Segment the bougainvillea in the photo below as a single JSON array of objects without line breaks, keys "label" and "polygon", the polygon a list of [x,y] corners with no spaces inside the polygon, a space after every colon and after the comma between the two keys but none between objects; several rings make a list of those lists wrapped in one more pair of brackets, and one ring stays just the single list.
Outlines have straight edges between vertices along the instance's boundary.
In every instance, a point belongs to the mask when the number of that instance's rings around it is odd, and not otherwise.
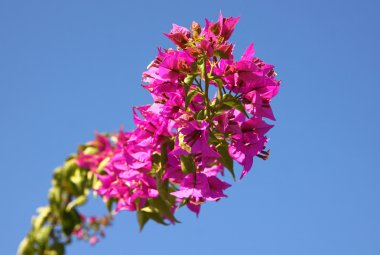
[{"label": "bougainvillea", "polygon": [[[33,227],[18,249],[20,254],[63,254],[65,244],[70,243],[73,237],[86,240],[93,245],[104,235],[104,227],[110,224],[114,215],[121,210],[136,211],[140,229],[150,220],[163,224],[177,223],[175,213],[178,208],[185,206],[198,215],[202,206],[208,201],[217,201],[227,196],[224,191],[232,185],[221,179],[227,170],[235,180],[234,161],[242,166],[241,179],[250,171],[255,157],[267,159],[269,155],[266,145],[268,141],[266,134],[273,126],[267,123],[266,119],[275,120],[270,104],[271,99],[278,93],[279,85],[273,65],[268,64],[255,57],[253,44],[249,45],[241,58],[235,59],[233,53],[234,45],[228,41],[239,18],[225,18],[221,14],[216,22],[207,21],[203,28],[196,22],[192,23],[190,29],[176,25],[166,35],[175,45],[177,49],[159,49],[156,57],[149,65],[147,71],[143,73],[143,87],[152,95],[153,104],[133,107],[133,116],[136,127],[133,131],[121,131],[117,134],[97,134],[95,140],[79,147],[78,153],[69,157],[64,165],[55,171],[52,188],[49,193],[49,205],[38,209],[39,215],[33,219]],[[92,191],[102,197],[109,210],[109,214],[101,217],[86,217],[79,212],[78,207],[87,201],[87,197]]]}]

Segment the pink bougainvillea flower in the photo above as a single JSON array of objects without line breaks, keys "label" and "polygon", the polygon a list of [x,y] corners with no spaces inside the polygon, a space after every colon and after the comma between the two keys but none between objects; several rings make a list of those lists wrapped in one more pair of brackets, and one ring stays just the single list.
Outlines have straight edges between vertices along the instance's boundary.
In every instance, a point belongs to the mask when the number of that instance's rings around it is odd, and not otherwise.
[{"label": "pink bougainvillea flower", "polygon": [[191,34],[189,30],[181,26],[179,26],[175,24],[173,24],[173,27],[169,34],[164,33],[164,35],[168,37],[172,42],[182,48],[186,48],[186,44],[187,44],[191,36]]},{"label": "pink bougainvillea flower", "polygon": [[78,156],[77,158],[77,162],[78,166],[82,168],[86,168],[96,173],[98,165],[106,158],[114,154],[114,150],[112,147],[111,142],[109,138],[101,134],[97,133],[96,135],[96,139],[95,140],[91,142],[86,144],[86,148],[88,147],[92,147],[93,149],[88,151],[85,149],[80,151]]},{"label": "pink bougainvillea flower", "polygon": [[[162,136],[172,136],[172,127],[175,123],[171,122],[169,119],[164,117],[159,114],[154,113],[155,109],[150,106],[145,106],[143,107],[133,107],[134,115],[134,119],[136,124],[138,128],[133,132],[131,133],[131,137],[129,141],[144,147],[159,143]],[[141,114],[142,118],[138,115]]]},{"label": "pink bougainvillea flower", "polygon": [[212,157],[216,158],[221,156],[208,144],[208,137],[209,133],[206,128],[210,125],[205,121],[195,121],[195,120],[188,123],[188,126],[184,127],[179,130],[179,134],[183,136],[183,141],[185,145],[190,149],[189,153],[195,154],[199,153],[206,157]]},{"label": "pink bougainvillea flower", "polygon": [[82,239],[84,234],[83,231],[83,229],[81,228],[74,230],[72,234],[78,238],[78,239]]},{"label": "pink bougainvillea flower", "polygon": [[180,163],[179,157],[172,152],[174,151],[171,151],[168,155],[168,160],[166,170],[163,176],[163,179],[168,179],[173,183],[181,183],[185,176],[185,175],[182,171]]},{"label": "pink bougainvillea flower", "polygon": [[259,91],[255,90],[253,90],[244,95],[244,104],[246,111],[252,114],[256,117],[264,117],[272,120],[276,120],[275,119],[273,112],[269,103],[270,103],[270,99],[264,98],[260,96]]},{"label": "pink bougainvillea flower", "polygon": [[254,53],[255,55],[254,45],[252,42],[247,48],[243,54],[240,60],[245,61],[252,61],[253,59]]},{"label": "pink bougainvillea flower", "polygon": [[222,191],[231,186],[225,182],[221,181],[221,180],[214,176],[206,177],[208,176],[200,172],[195,174],[190,174],[186,175],[180,186],[180,190],[170,194],[179,198],[189,198],[193,199],[192,203],[201,203],[205,201],[205,200],[216,201],[223,197],[227,197]]},{"label": "pink bougainvillea flower", "polygon": [[191,211],[195,213],[198,218],[200,211],[201,208],[201,204],[197,203],[194,199],[191,199],[187,204],[187,208]]},{"label": "pink bougainvillea flower", "polygon": [[[153,198],[158,196],[158,192],[156,188],[156,184],[154,179],[150,176],[146,174],[135,171],[127,171],[120,174],[119,180],[119,185],[114,188],[113,192],[110,193],[111,197],[118,198],[118,202],[116,207],[116,211],[125,210],[133,211],[139,208],[144,207],[147,199],[149,198]],[[135,203],[138,202],[138,205]]]},{"label": "pink bougainvillea flower", "polygon": [[94,244],[98,243],[99,240],[97,236],[92,236],[91,238],[90,236],[89,243],[92,245],[96,245]]},{"label": "pink bougainvillea flower", "polygon": [[243,123],[241,126],[241,134],[237,134],[233,136],[233,140],[229,147],[229,153],[233,159],[234,159],[243,166],[242,174],[240,178],[242,178],[248,173],[252,166],[253,162],[253,157],[259,154],[263,149],[268,140],[264,135],[268,131],[274,126],[269,124],[258,118],[251,118]]},{"label": "pink bougainvillea flower", "polygon": [[[151,106],[149,109],[151,112],[166,119],[171,120],[170,122],[175,126],[177,121],[174,120],[180,119],[179,118],[183,115],[187,113],[184,110],[185,100],[184,102],[184,97],[182,93],[174,92],[172,93],[167,93],[168,97],[169,98],[162,99],[162,101],[157,101],[153,104]],[[172,121],[174,121],[176,121],[174,123]]]},{"label": "pink bougainvillea flower", "polygon": [[190,174],[186,175],[182,182],[180,186],[180,190],[175,192],[170,193],[179,198],[187,198],[191,197],[199,201],[199,200],[209,196],[210,190],[210,188],[206,174],[198,173],[196,174]]},{"label": "pink bougainvillea flower", "polygon": [[220,173],[222,176],[224,172],[224,168],[223,165],[219,164],[217,164],[210,166],[203,169],[202,173],[204,173],[207,177],[216,176]]},{"label": "pink bougainvillea flower", "polygon": [[234,28],[239,20],[240,18],[241,17],[233,18],[234,17],[227,18],[223,17],[222,12],[220,12],[219,18],[217,22],[214,23],[209,21],[206,18],[206,24],[204,33],[208,34],[210,37],[211,32],[214,36],[221,37],[226,41],[228,40],[233,32]]},{"label": "pink bougainvillea flower", "polygon": [[208,197],[205,198],[208,200],[213,201],[217,201],[223,197],[227,197],[223,192],[223,191],[231,186],[231,185],[221,180],[215,176],[210,176],[208,177],[208,181],[210,188],[210,192]]},{"label": "pink bougainvillea flower", "polygon": [[212,57],[214,53],[214,47],[212,41],[211,42],[208,38],[204,38],[201,42],[202,43],[198,44],[201,49],[202,49],[204,53],[205,52],[208,57]]},{"label": "pink bougainvillea flower", "polygon": [[169,82],[171,81],[154,80],[153,82],[146,85],[141,85],[150,92],[155,102],[157,101],[161,101],[167,99],[167,97],[173,93],[177,93],[181,92],[182,95],[183,88],[177,83]]},{"label": "pink bougainvillea flower", "polygon": [[95,191],[100,195],[105,197],[108,199],[111,197],[110,194],[111,189],[113,188],[115,181],[116,183],[116,178],[114,175],[110,175],[106,174],[108,175],[98,175],[98,178],[102,185]]},{"label": "pink bougainvillea flower", "polygon": [[130,169],[139,169],[140,171],[145,170],[143,171],[148,171],[150,170],[152,165],[151,158],[151,153],[152,153],[151,149],[146,148],[137,146],[137,145],[130,143],[126,146],[124,153],[124,155],[126,163]]},{"label": "pink bougainvillea flower", "polygon": [[166,54],[160,65],[158,69],[159,78],[165,81],[170,81],[175,82],[179,80],[184,78],[186,73],[191,73],[191,65],[194,60],[191,54],[186,51],[175,51],[171,50],[166,52]]},{"label": "pink bougainvillea flower", "polygon": [[234,135],[241,133],[241,129],[240,128],[241,124],[245,121],[246,118],[242,112],[235,109],[232,109],[219,115],[214,118],[214,123],[219,131],[224,133],[228,133]]},{"label": "pink bougainvillea flower", "polygon": [[219,19],[219,21],[218,19],[221,28],[220,35],[220,36],[224,38],[225,41],[229,40],[232,34],[234,29],[240,18],[241,17],[232,18],[234,17],[225,18],[223,17],[222,12],[220,12]]},{"label": "pink bougainvillea flower", "polygon": [[223,43],[225,44],[220,44],[215,47],[215,50],[216,54],[225,59],[229,59],[232,55],[232,53],[234,46],[235,45],[231,44]]},{"label": "pink bougainvillea flower", "polygon": [[252,90],[255,85],[256,84],[261,81],[261,77],[263,76],[261,70],[251,61],[239,60],[235,65],[236,71],[234,88],[233,86],[232,90],[236,93],[247,93],[247,92]]}]

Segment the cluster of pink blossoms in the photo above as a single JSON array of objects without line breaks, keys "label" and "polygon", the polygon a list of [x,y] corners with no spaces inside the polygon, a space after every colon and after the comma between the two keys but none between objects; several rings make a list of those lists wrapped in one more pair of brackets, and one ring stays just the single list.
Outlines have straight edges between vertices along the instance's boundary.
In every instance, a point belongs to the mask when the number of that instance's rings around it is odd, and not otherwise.
[{"label": "cluster of pink blossoms", "polygon": [[[111,224],[114,213],[121,210],[136,211],[140,229],[151,219],[165,225],[178,222],[174,215],[177,209],[185,205],[198,215],[202,204],[208,201],[217,201],[226,196],[224,191],[232,185],[222,180],[225,170],[229,171],[235,180],[234,160],[242,166],[241,179],[250,171],[255,157],[267,159],[270,151],[265,148],[268,139],[265,134],[274,126],[265,121],[275,120],[270,104],[271,100],[278,92],[280,83],[276,78],[274,67],[253,56],[254,52],[253,43],[248,47],[240,59],[235,60],[233,54],[234,45],[228,42],[239,18],[225,18],[221,15],[216,23],[207,20],[204,28],[194,21],[189,29],[173,24],[173,29],[166,36],[176,45],[177,49],[159,49],[158,54],[143,74],[144,88],[149,91],[153,98],[153,104],[133,108],[134,120],[137,129],[129,132],[120,131],[119,134],[97,135],[95,140],[79,147],[78,153],[67,158],[63,166],[56,169],[53,176],[52,186],[49,192],[49,205],[38,209],[39,215],[33,218],[32,228],[20,245],[18,254],[64,254],[65,245],[71,242],[71,236],[96,244],[103,235],[105,227]],[[91,190],[96,192],[105,200],[109,213],[104,216],[84,217],[77,208],[85,203]]]},{"label": "cluster of pink blossoms", "polygon": [[81,224],[79,225],[73,230],[72,235],[76,237],[77,237],[77,239],[88,241],[91,245],[94,245],[100,240],[99,237],[105,237],[105,227],[109,225],[112,218],[108,215],[102,217],[98,217],[94,216],[88,217],[82,214],[80,214],[81,222]]},{"label": "cluster of pink blossoms", "polygon": [[[106,157],[110,158],[103,171],[96,173],[102,185],[96,191],[106,199],[116,202],[116,211],[124,210],[137,211],[141,227],[150,219],[166,224],[166,219],[173,223],[177,220],[173,216],[176,209],[184,205],[197,214],[205,201],[216,201],[226,196],[224,192],[230,185],[220,179],[226,169],[235,177],[233,166],[234,159],[243,167],[240,179],[250,171],[255,156],[266,159],[270,152],[264,149],[268,139],[265,135],[273,126],[265,122],[263,118],[275,120],[269,102],[278,93],[280,83],[275,77],[274,67],[253,56],[254,52],[253,43],[249,46],[239,60],[235,60],[233,54],[234,45],[228,41],[239,18],[225,18],[221,15],[216,23],[207,20],[204,29],[194,21],[190,30],[177,25],[166,35],[177,47],[177,49],[159,49],[158,54],[143,74],[144,88],[150,92],[154,101],[151,105],[140,106],[133,109],[136,130],[128,132],[120,132],[114,144],[109,138],[98,136],[99,155],[83,155],[78,158],[79,165],[86,166],[96,172],[97,167]],[[210,95],[213,90],[216,95]]]}]

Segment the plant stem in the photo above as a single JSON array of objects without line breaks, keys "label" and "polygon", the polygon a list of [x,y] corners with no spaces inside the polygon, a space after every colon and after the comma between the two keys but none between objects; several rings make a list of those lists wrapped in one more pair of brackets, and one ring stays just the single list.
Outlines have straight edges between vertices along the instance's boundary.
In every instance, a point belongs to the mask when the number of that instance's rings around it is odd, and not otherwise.
[{"label": "plant stem", "polygon": [[206,112],[207,118],[206,119],[210,120],[210,102],[208,93],[209,91],[209,80],[207,72],[207,60],[208,60],[205,56],[204,61],[204,66],[203,64],[204,71],[203,69],[205,84],[205,96],[206,108]]}]

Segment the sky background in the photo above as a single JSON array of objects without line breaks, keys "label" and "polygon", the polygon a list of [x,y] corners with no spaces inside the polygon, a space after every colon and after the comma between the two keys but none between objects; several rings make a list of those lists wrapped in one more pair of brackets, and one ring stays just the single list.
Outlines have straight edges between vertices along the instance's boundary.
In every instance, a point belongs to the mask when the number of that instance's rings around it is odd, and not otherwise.
[{"label": "sky background", "polygon": [[[45,205],[53,169],[62,163],[66,156],[76,151],[77,145],[92,139],[95,131],[116,131],[123,125],[126,130],[133,129],[131,106],[151,103],[151,97],[141,86],[141,74],[156,54],[158,47],[173,47],[161,33],[170,31],[172,23],[188,27],[194,19],[204,25],[204,17],[216,21],[220,9],[227,16],[241,16],[240,21],[231,39],[236,45],[235,56],[239,57],[251,41],[255,42],[257,56],[274,65],[282,81],[280,93],[273,101],[273,108],[277,119],[276,126],[269,132],[271,157],[268,161],[255,160],[253,169],[244,180],[235,183],[227,192],[229,198],[203,206],[199,219],[187,210],[181,210],[177,216],[183,223],[166,227],[150,222],[140,234],[134,213],[122,212],[117,216],[113,226],[107,229],[107,237],[94,247],[82,242],[76,242],[68,248],[68,254],[196,254],[324,255],[353,254],[380,255],[380,202],[379,131],[380,117],[378,100],[380,91],[379,82],[380,34],[379,1],[298,0],[276,1],[237,0],[231,1],[91,1],[75,0],[61,1],[0,1],[0,133],[1,191],[2,197],[0,214],[1,224],[0,239],[1,255],[15,254],[19,243],[30,228],[30,219],[37,207]],[[96,199],[84,211],[94,214],[102,214],[101,200]]]}]

